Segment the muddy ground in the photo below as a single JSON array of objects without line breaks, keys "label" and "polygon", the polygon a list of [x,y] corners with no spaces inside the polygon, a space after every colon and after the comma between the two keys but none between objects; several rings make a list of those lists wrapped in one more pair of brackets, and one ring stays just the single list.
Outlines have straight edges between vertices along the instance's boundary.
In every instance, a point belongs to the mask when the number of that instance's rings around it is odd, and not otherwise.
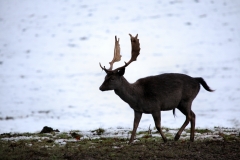
[{"label": "muddy ground", "polygon": [[127,144],[129,131],[124,129],[112,130],[110,131],[99,128],[100,129],[93,130],[88,133],[79,131],[59,132],[56,130],[49,133],[14,133],[5,133],[0,135],[0,151],[1,159],[225,159],[240,159],[240,139],[239,130],[231,130],[220,132],[206,129],[202,130],[196,130],[195,142],[190,142],[188,131],[183,134],[179,141],[173,141],[174,130],[168,129],[164,129],[168,138],[168,142],[164,143],[161,138],[155,130],[151,131],[139,131],[135,141],[129,145]]}]

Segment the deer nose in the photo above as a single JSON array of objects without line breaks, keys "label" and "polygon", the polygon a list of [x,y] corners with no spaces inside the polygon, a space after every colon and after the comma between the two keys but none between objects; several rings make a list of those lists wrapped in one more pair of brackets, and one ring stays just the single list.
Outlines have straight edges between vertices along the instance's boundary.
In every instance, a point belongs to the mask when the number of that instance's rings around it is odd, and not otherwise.
[{"label": "deer nose", "polygon": [[99,90],[104,91],[102,85],[99,87]]}]

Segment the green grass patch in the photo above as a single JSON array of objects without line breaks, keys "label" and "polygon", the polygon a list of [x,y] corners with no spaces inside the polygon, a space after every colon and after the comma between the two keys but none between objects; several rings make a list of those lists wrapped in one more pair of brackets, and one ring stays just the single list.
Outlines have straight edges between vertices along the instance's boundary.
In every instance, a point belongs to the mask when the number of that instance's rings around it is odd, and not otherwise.
[{"label": "green grass patch", "polygon": [[105,131],[105,129],[101,128],[99,128],[95,130],[90,131],[93,133],[98,135],[102,135]]},{"label": "green grass patch", "polygon": [[[208,133],[212,133],[212,131],[208,129],[195,129],[195,133],[201,133],[199,134]],[[190,133],[190,130],[189,131]]]},{"label": "green grass patch", "polygon": [[54,138],[57,139],[68,139],[72,138],[72,136],[65,132],[57,134],[56,134]]}]

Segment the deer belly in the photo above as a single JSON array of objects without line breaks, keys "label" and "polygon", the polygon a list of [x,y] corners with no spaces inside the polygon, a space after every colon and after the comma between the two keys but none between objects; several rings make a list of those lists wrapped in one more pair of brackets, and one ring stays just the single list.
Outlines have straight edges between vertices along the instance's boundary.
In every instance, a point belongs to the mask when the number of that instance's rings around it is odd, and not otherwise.
[{"label": "deer belly", "polygon": [[180,103],[180,99],[173,99],[166,101],[160,105],[161,110],[160,108],[160,110],[164,111],[171,110],[178,107],[179,103]]},{"label": "deer belly", "polygon": [[152,105],[147,104],[143,105],[138,105],[140,104],[136,105],[130,105],[131,108],[135,111],[143,113],[149,114],[157,110],[159,110],[159,108]]}]

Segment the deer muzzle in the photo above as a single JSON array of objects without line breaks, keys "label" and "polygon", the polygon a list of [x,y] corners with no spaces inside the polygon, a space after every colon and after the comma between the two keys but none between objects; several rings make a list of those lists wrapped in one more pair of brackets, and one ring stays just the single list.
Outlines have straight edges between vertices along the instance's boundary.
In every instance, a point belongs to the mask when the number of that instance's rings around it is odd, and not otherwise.
[{"label": "deer muzzle", "polygon": [[106,90],[104,89],[102,84],[99,88],[99,90],[104,91]]}]

